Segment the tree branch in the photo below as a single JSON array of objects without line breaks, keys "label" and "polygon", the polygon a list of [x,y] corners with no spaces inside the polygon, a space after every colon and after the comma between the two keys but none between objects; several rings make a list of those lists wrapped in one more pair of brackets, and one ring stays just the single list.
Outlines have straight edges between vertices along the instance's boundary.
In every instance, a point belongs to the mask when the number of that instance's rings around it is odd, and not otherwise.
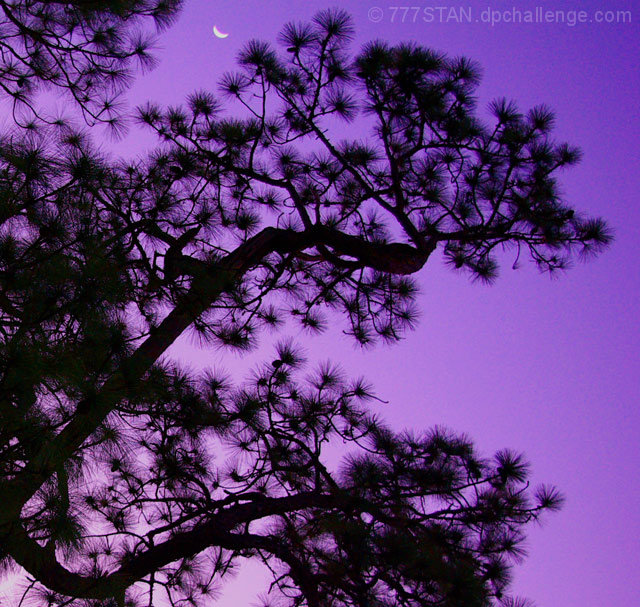
[{"label": "tree branch", "polygon": [[103,385],[96,394],[86,398],[78,404],[76,415],[54,440],[42,446],[17,478],[0,486],[0,495],[5,508],[0,517],[0,527],[18,519],[22,507],[59,466],[70,457],[96,429],[127,392],[128,388],[139,380],[186,329],[226,291],[248,271],[271,253],[292,253],[319,245],[331,247],[336,253],[354,258],[363,265],[380,271],[396,274],[411,274],[422,268],[435,246],[424,252],[402,243],[379,244],[365,241],[358,237],[324,226],[317,225],[303,232],[267,227],[244,243],[213,266],[202,263],[203,272],[195,277],[187,294],[142,344]]},{"label": "tree branch", "polygon": [[193,556],[210,547],[218,547],[236,550],[252,548],[266,550],[291,567],[292,575],[312,605],[320,605],[317,590],[309,573],[301,562],[281,543],[272,537],[243,533],[235,534],[231,532],[236,527],[265,517],[283,514],[307,508],[327,508],[346,506],[350,501],[348,496],[338,494],[330,495],[308,492],[290,496],[260,499],[244,504],[237,504],[207,519],[190,530],[177,533],[165,541],[131,557],[116,571],[102,578],[94,578],[70,571],[56,560],[54,555],[31,538],[20,525],[14,525],[6,542],[7,549],[16,562],[47,587],[62,594],[81,598],[100,599],[112,597],[146,576],[175,561]]}]

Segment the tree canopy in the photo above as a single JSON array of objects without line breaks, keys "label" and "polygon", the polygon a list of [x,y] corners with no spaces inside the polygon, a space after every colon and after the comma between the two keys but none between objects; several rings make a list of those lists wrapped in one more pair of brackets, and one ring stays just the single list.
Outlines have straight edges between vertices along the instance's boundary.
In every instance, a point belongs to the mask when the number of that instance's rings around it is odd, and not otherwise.
[{"label": "tree canopy", "polygon": [[153,40],[145,31],[145,21],[152,20],[157,27],[165,27],[175,18],[182,0],[17,0],[11,1],[1,0],[0,8],[0,90],[12,105],[14,120],[25,126],[33,126],[33,118],[55,122],[61,117],[44,115],[35,102],[35,96],[40,91],[48,89],[63,90],[81,109],[87,123],[105,122],[117,131],[122,127],[119,96],[132,77],[132,64],[137,61],[141,67],[149,67],[154,63],[150,50]]},{"label": "tree canopy", "polygon": [[[522,557],[523,526],[561,503],[555,489],[528,490],[526,462],[506,450],[487,460],[476,455],[469,440],[439,429],[420,434],[394,432],[366,408],[373,391],[363,380],[352,381],[329,363],[305,377],[298,347],[284,340],[248,382],[237,385],[220,372],[183,369],[167,350],[185,330],[194,331],[203,344],[241,349],[255,347],[261,330],[297,322],[310,331],[323,330],[329,319],[344,318],[346,332],[361,344],[398,339],[415,320],[416,275],[438,250],[449,264],[482,280],[494,280],[504,249],[512,250],[511,262],[529,256],[542,270],[560,270],[576,255],[598,251],[610,238],[604,221],[583,217],[559,197],[557,172],[579,160],[578,150],[550,138],[553,114],[542,106],[525,113],[503,99],[491,104],[492,123],[477,117],[473,94],[479,78],[476,65],[414,45],[370,44],[351,56],[352,23],[342,11],[323,11],[309,24],[287,24],[281,35],[281,53],[263,42],[249,41],[239,57],[240,71],[224,75],[218,94],[195,92],[183,107],[165,109],[149,104],[138,111],[138,121],[159,134],[158,150],[137,162],[116,161],[97,152],[88,134],[60,122],[5,134],[0,143],[0,555],[5,567],[21,566],[34,581],[28,591],[41,605],[154,605],[168,597],[175,604],[206,604],[241,558],[259,559],[274,573],[271,590],[292,605],[414,606],[515,604],[507,595],[510,564]],[[108,91],[137,49],[106,33],[144,15],[165,19],[177,8],[172,2],[37,2],[1,3],[6,18],[20,34],[23,63],[6,63],[0,79],[10,100],[40,82],[66,87],[89,117],[104,117],[88,91]],[[350,447],[340,467],[331,468],[324,452],[337,443]],[[94,56],[95,36],[106,36],[104,55]]]}]

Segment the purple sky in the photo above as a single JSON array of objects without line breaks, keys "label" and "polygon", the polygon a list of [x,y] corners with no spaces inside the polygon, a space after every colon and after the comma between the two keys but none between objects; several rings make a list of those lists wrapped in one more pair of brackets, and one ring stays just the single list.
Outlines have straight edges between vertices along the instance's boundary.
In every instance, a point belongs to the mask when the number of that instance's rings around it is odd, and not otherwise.
[{"label": "purple sky", "polygon": [[[337,332],[306,342],[316,356],[340,360],[349,373],[365,375],[374,382],[379,395],[391,403],[380,410],[393,426],[423,428],[439,423],[469,434],[486,455],[504,446],[523,451],[532,463],[534,481],[556,484],[568,498],[563,510],[529,532],[529,560],[515,570],[514,592],[532,598],[541,607],[638,606],[640,599],[640,530],[639,373],[640,264],[636,246],[639,241],[639,108],[640,95],[638,10],[632,14],[632,23],[607,24],[591,22],[597,9],[631,10],[632,2],[545,3],[545,9],[587,10],[586,24],[478,24],[488,10],[511,10],[509,3],[472,2],[459,5],[471,13],[473,23],[441,22],[436,11],[432,23],[423,22],[422,6],[419,14],[397,12],[393,23],[390,3],[374,0],[341,3],[354,17],[358,35],[354,47],[376,37],[394,42],[412,40],[454,55],[464,54],[480,62],[485,73],[479,91],[481,109],[495,96],[513,97],[524,110],[541,102],[557,110],[557,137],[582,147],[585,159],[561,178],[566,198],[580,210],[608,218],[617,235],[613,246],[597,260],[578,265],[555,281],[527,266],[513,272],[507,264],[496,285],[485,288],[453,273],[434,260],[422,272],[421,320],[418,329],[398,345],[360,352]],[[160,67],[137,82],[129,97],[134,104],[150,99],[163,103],[178,103],[195,88],[214,88],[220,75],[234,66],[234,58],[246,39],[257,37],[273,41],[284,22],[310,18],[323,4],[276,1],[187,0],[180,22],[161,37]],[[224,606],[243,604],[252,594],[251,578],[244,577],[225,595]],[[215,364],[229,365],[221,353],[198,353]],[[212,36],[213,24],[231,35],[223,41]],[[532,10],[538,3],[518,3],[519,10]],[[133,147],[135,137],[124,143]]]},{"label": "purple sky", "polygon": [[[389,1],[373,0],[341,2],[354,17],[358,35],[354,47],[376,37],[394,42],[412,40],[454,55],[465,55],[482,63],[484,75],[479,91],[481,109],[495,96],[513,97],[523,109],[545,102],[557,111],[556,137],[582,147],[583,163],[564,174],[561,181],[567,200],[581,211],[606,217],[615,231],[615,244],[603,255],[552,280],[528,265],[515,272],[506,264],[496,285],[488,287],[470,283],[464,275],[453,274],[435,258],[420,274],[422,315],[417,329],[398,345],[360,352],[337,332],[304,342],[315,357],[339,360],[350,374],[367,376],[389,405],[380,406],[380,413],[395,427],[426,428],[438,423],[470,435],[485,455],[507,446],[524,452],[533,465],[533,481],[556,484],[567,497],[565,508],[529,532],[529,559],[515,570],[514,592],[531,598],[540,607],[634,607],[640,603],[640,541],[639,362],[640,230],[639,189],[640,11],[629,2],[544,3],[545,10],[586,10],[586,24],[488,24],[474,21],[486,17],[486,10],[512,10],[506,2],[451,3],[470,12],[473,24],[440,19],[436,10],[432,23],[423,22],[422,1],[419,14],[396,12],[394,23]],[[234,58],[245,40],[255,37],[273,41],[284,22],[310,18],[317,10],[331,5],[285,1],[188,0],[179,22],[161,36],[160,67],[139,79],[128,97],[133,105],[150,99],[163,104],[179,104],[193,89],[214,88],[221,73],[234,68]],[[253,593],[251,578],[243,576],[219,605],[242,605]],[[595,10],[632,10],[632,23],[595,23]],[[198,352],[202,362],[230,366],[221,352]],[[144,140],[131,133],[121,149],[138,150]],[[213,24],[231,35],[223,41],[212,36]],[[524,12],[543,2],[519,2],[516,7]]]}]

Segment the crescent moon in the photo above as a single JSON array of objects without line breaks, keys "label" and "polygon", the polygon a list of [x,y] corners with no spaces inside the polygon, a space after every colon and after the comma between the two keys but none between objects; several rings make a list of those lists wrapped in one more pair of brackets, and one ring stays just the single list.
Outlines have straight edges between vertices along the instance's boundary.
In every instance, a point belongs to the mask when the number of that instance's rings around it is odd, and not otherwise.
[{"label": "crescent moon", "polygon": [[228,33],[224,33],[218,29],[216,25],[214,25],[213,28],[213,32],[216,37],[219,38],[223,39],[228,37],[229,35]]}]

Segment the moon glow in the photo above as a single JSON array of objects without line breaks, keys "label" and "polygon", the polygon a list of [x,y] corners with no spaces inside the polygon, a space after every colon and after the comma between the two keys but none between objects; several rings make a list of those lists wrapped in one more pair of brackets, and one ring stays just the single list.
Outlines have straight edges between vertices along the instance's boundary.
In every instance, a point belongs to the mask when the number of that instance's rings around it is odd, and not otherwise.
[{"label": "moon glow", "polygon": [[226,38],[230,35],[228,33],[224,33],[218,29],[216,25],[214,25],[213,28],[213,32],[216,37],[222,39]]}]

